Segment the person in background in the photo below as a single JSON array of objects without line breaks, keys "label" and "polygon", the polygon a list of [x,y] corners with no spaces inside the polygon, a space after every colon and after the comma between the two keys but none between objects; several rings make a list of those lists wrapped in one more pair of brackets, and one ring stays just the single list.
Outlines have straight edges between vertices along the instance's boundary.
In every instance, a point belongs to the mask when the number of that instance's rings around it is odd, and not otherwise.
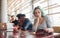
[{"label": "person in background", "polygon": [[25,14],[18,14],[17,17],[18,17],[18,21],[19,29],[32,31],[32,24],[28,18],[25,18]]},{"label": "person in background", "polygon": [[13,15],[12,14],[10,21],[11,24],[15,19]]},{"label": "person in background", "polygon": [[[44,32],[42,34],[48,35],[54,32],[53,31],[53,30],[48,23],[46,18],[44,17],[42,13],[43,13],[39,7],[38,5],[34,10],[33,15],[34,13],[35,18],[34,22],[33,29],[36,33],[42,32]],[[49,26],[49,27],[48,28],[48,26]],[[41,34],[42,33],[40,33],[40,34]]]},{"label": "person in background", "polygon": [[19,31],[18,30],[18,20],[14,18],[16,17],[12,16],[11,17],[10,23],[11,23],[15,24],[12,26],[14,27],[13,30],[15,32]]}]

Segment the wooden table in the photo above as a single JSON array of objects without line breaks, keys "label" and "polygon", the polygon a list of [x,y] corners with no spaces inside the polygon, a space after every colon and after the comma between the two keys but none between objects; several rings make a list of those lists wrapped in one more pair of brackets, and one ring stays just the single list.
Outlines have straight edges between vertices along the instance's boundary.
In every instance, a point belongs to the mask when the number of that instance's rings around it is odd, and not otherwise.
[{"label": "wooden table", "polygon": [[1,31],[0,34],[0,38],[52,38],[58,34],[53,35],[55,34],[51,35],[42,37],[43,36],[37,36],[32,32],[24,31],[22,34],[21,31],[13,33],[13,32]]}]

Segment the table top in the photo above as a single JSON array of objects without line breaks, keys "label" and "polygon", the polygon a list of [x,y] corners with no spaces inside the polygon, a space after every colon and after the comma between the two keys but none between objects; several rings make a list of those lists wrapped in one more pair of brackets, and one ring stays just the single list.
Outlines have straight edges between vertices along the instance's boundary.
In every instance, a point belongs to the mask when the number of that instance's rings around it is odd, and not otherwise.
[{"label": "table top", "polygon": [[60,35],[60,33],[55,33],[52,35],[47,36],[43,36],[43,37],[38,35],[37,37],[36,34],[34,32],[24,31],[20,32],[22,31],[17,32],[7,31],[0,31],[0,38],[54,38],[54,36],[59,35]]}]

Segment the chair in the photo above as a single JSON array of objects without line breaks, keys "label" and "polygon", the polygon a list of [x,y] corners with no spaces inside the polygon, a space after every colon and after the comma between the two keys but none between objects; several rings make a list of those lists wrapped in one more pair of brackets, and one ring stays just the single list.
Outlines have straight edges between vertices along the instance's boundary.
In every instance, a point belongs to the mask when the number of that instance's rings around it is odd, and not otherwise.
[{"label": "chair", "polygon": [[6,30],[7,28],[6,23],[0,23],[0,30]]}]

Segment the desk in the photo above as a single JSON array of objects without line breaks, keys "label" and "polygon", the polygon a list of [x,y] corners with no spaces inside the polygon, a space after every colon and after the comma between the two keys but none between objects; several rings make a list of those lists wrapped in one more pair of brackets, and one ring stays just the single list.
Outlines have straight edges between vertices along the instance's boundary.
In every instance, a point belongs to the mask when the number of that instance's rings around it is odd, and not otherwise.
[{"label": "desk", "polygon": [[[35,34],[32,34],[32,32],[24,31],[24,33],[22,35],[21,32],[12,33],[14,32],[0,31],[0,38],[53,38],[54,36],[58,35],[58,34],[55,33],[53,35],[49,35],[49,36],[44,36],[45,37],[37,36]],[[59,35],[60,35],[60,34]]]}]

